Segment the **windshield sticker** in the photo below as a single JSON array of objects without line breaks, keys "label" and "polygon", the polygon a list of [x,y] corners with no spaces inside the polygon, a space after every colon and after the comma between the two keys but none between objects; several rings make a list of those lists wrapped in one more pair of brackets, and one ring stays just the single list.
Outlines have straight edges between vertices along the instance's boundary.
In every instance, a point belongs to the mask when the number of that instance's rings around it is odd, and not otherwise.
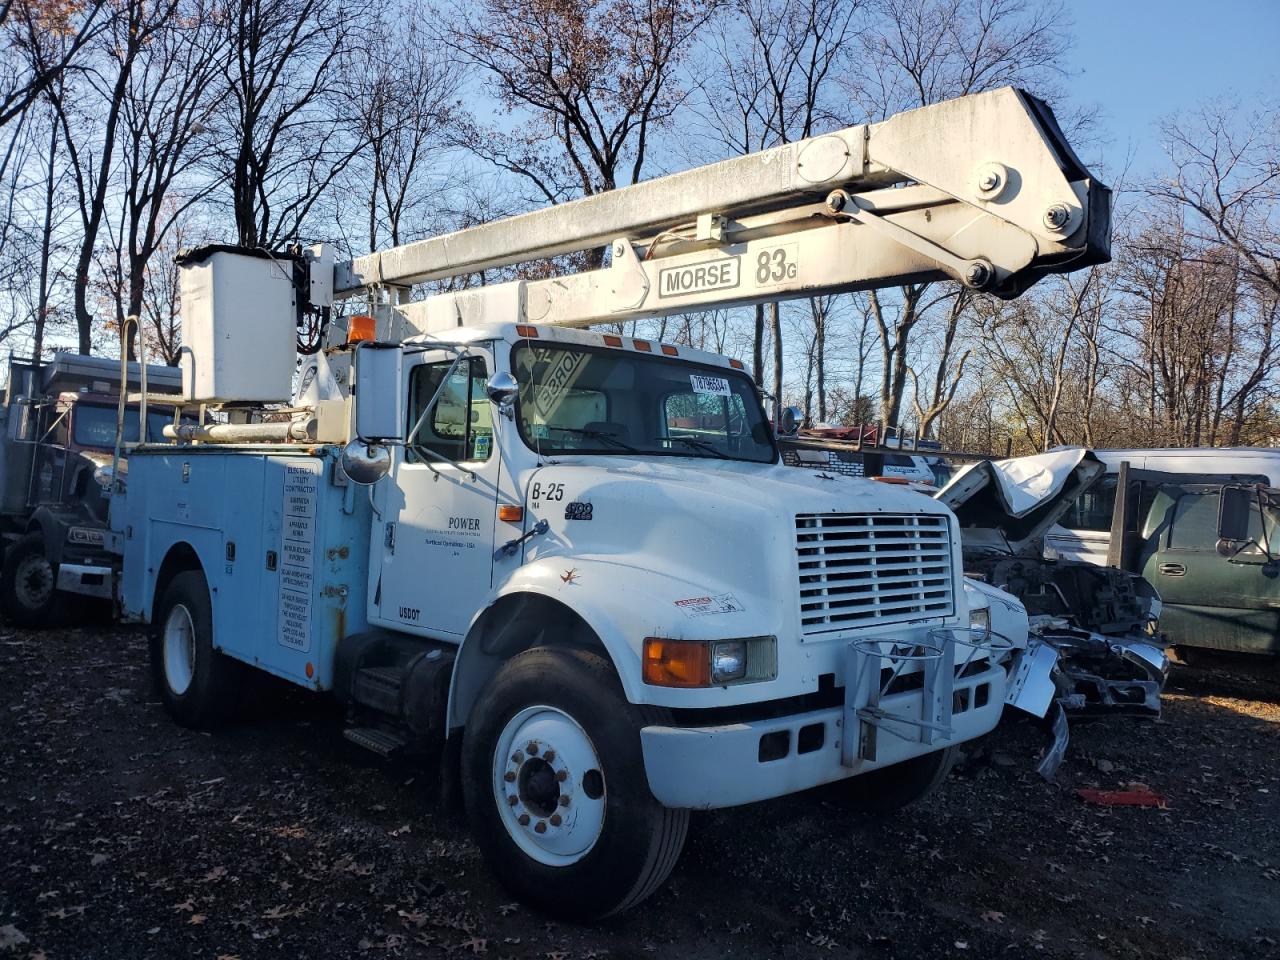
[{"label": "windshield sticker", "polygon": [[674,605],[690,618],[716,614],[724,614],[745,611],[745,607],[739,602],[733,594],[726,593],[721,595],[690,598],[675,601]]},{"label": "windshield sticker", "polygon": [[718,377],[712,377],[690,374],[691,388],[695,394],[710,395],[726,397],[731,396],[729,383],[727,379]]},{"label": "windshield sticker", "polygon": [[476,460],[486,460],[490,457],[492,439],[490,435],[479,434],[474,437],[474,449],[473,458]]}]

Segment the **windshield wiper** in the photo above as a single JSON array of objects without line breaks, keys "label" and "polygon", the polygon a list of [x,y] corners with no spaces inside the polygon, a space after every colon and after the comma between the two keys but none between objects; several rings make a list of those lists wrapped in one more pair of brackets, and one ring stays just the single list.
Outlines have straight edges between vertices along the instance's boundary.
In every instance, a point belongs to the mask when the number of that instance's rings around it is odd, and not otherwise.
[{"label": "windshield wiper", "polygon": [[603,431],[559,426],[551,426],[547,429],[567,432],[593,439],[602,440],[628,452],[640,453],[641,451],[611,434]]},{"label": "windshield wiper", "polygon": [[718,449],[708,441],[696,438],[681,436],[665,436],[654,439],[684,443],[689,447],[707,452],[717,458],[729,460],[735,459]]}]

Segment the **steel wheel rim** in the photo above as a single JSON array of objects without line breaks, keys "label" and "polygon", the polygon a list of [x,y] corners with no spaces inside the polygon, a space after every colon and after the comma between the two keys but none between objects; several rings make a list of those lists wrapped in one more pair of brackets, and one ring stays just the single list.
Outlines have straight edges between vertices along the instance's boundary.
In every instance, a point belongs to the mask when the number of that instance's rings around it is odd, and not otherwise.
[{"label": "steel wheel rim", "polygon": [[48,602],[54,590],[54,579],[52,566],[43,555],[35,554],[20,559],[15,576],[15,591],[23,605],[33,609],[38,609]]},{"label": "steel wheel rim", "polygon": [[603,831],[606,807],[605,782],[599,757],[588,734],[572,717],[558,708],[540,705],[523,708],[506,723],[497,740],[492,760],[492,785],[502,825],[521,851],[534,860],[547,866],[564,867],[577,863],[591,851]]},{"label": "steel wheel rim", "polygon": [[195,631],[191,615],[184,605],[179,604],[170,610],[164,625],[162,634],[166,682],[174,694],[180,696],[186,692],[193,680],[195,657]]}]

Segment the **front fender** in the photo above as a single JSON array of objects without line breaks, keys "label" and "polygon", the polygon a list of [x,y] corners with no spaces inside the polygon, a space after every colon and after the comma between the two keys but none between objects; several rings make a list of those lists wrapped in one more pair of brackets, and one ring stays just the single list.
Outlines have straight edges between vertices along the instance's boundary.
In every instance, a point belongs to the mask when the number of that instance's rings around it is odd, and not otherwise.
[{"label": "front fender", "polygon": [[[598,559],[575,559],[571,566],[562,558],[547,558],[522,565],[497,587],[488,606],[473,621],[457,657],[449,711],[452,723],[461,723],[461,711],[453,699],[467,700],[465,673],[478,657],[476,640],[486,611],[503,598],[519,594],[532,594],[552,599],[576,614],[595,633],[615,667],[627,699],[632,703],[676,707],[726,706],[787,696],[795,691],[783,690],[781,678],[770,681],[700,689],[677,689],[645,685],[640,674],[643,638],[655,635],[673,639],[714,640],[780,634],[780,611],[765,600],[712,582],[695,583],[655,571]],[[710,604],[680,603],[706,599]],[[713,612],[717,600],[721,612]]]}]

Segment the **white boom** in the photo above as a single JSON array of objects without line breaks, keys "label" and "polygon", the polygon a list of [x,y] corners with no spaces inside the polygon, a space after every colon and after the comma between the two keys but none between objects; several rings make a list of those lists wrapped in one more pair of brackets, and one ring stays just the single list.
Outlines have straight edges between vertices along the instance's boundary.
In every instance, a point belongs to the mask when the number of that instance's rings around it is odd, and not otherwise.
[{"label": "white boom", "polygon": [[1004,298],[1016,296],[1046,273],[1072,270],[1109,259],[1110,191],[1089,175],[1068,145],[1047,105],[1022,91],[1004,88],[894,115],[884,122],[844,130],[357,258],[334,268],[334,293],[341,298],[381,287],[396,288],[609,245],[607,264],[598,269],[540,280],[517,280],[433,297],[397,307],[408,334],[494,320],[581,326],[934,279],[951,279]]}]

